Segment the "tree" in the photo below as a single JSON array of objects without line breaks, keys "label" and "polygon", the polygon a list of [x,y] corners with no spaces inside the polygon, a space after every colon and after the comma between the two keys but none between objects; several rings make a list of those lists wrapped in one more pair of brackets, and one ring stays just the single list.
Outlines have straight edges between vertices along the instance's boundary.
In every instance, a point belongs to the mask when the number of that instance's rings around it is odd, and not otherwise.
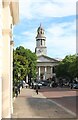
[{"label": "tree", "polygon": [[24,56],[18,55],[16,51],[14,51],[14,56],[13,69],[14,79],[14,83],[16,81],[20,82],[18,81],[23,80],[27,73],[28,67],[28,62],[25,58]]},{"label": "tree", "polygon": [[70,71],[73,76],[73,78],[78,77],[78,57],[77,55],[73,62],[74,63],[70,64],[70,68],[69,66]]},{"label": "tree", "polygon": [[77,76],[78,76],[78,72],[76,72],[78,69],[78,67],[75,66],[78,66],[78,58],[76,58],[76,55],[69,55],[67,56],[61,61],[57,67],[56,72],[56,76],[59,77],[72,79]]},{"label": "tree", "polygon": [[13,57],[14,55],[13,59],[14,57],[13,63],[13,67],[14,79],[14,83],[18,82],[16,81],[24,80],[28,74],[29,78],[29,79],[37,77],[36,76],[36,68],[37,58],[36,54],[31,52],[29,49],[25,49],[24,47],[20,46],[16,48],[17,49],[13,51]]}]

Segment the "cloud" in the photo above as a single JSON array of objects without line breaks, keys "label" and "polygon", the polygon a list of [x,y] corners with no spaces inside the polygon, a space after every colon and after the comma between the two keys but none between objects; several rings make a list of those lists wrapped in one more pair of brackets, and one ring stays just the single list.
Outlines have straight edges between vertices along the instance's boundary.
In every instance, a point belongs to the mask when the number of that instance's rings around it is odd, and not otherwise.
[{"label": "cloud", "polygon": [[20,33],[25,36],[30,36],[32,34],[28,31],[24,31],[26,32]]},{"label": "cloud", "polygon": [[20,0],[20,13],[21,17],[23,17],[29,19],[37,19],[41,17],[61,17],[65,16],[74,15],[76,14],[76,0],[58,0],[60,1],[56,0],[25,0],[27,1],[23,0]]},{"label": "cloud", "polygon": [[[36,34],[36,33],[35,29],[31,29],[30,31],[26,30],[27,31],[22,31],[18,37],[20,42],[19,45],[19,46],[23,46],[28,49],[29,49],[33,52],[35,52],[36,42],[36,38],[35,40]],[[17,40],[17,37],[16,38]]]},{"label": "cloud", "polygon": [[70,37],[73,31],[73,35],[76,31],[76,21],[75,20],[70,22],[54,23],[50,24],[49,28],[47,28],[46,32],[51,34],[52,36],[53,37],[66,36],[64,35],[69,36],[70,34]]},{"label": "cloud", "polygon": [[49,52],[47,53],[50,55],[54,54],[52,55],[59,56],[64,56],[68,54],[75,54],[76,52],[76,30],[75,26],[76,24],[74,20],[73,22],[61,23],[50,25],[49,29],[48,27],[46,31],[47,33],[47,42],[46,40],[48,49]]},{"label": "cloud", "polygon": [[[33,41],[29,41],[20,43],[19,46],[22,46],[26,48],[32,50],[30,51],[35,52],[35,48],[34,43],[35,45],[34,39]],[[34,46],[34,47],[33,48],[33,46]]]},{"label": "cloud", "polygon": [[19,45],[19,46],[23,46],[28,49],[29,49],[33,52],[35,52],[36,42],[35,38],[34,40],[33,37],[29,37],[28,40],[26,40],[24,39]]},{"label": "cloud", "polygon": [[25,17],[29,19],[33,18],[32,17],[31,10],[31,4],[32,4],[31,0],[25,0],[27,1],[23,0],[19,0],[19,8],[20,12],[19,10],[20,16],[20,17],[25,18]]}]

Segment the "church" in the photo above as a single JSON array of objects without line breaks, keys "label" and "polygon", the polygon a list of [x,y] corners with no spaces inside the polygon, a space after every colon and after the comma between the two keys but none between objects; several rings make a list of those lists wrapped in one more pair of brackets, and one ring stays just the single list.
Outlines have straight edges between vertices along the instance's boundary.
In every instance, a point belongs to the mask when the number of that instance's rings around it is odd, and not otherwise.
[{"label": "church", "polygon": [[55,73],[55,70],[54,70],[57,65],[58,65],[59,61],[59,60],[52,58],[48,56],[47,55],[46,39],[45,34],[45,30],[42,28],[41,23],[37,30],[36,43],[36,45],[35,52],[38,58],[37,59],[37,80],[44,80],[51,79],[53,76],[57,75]]}]

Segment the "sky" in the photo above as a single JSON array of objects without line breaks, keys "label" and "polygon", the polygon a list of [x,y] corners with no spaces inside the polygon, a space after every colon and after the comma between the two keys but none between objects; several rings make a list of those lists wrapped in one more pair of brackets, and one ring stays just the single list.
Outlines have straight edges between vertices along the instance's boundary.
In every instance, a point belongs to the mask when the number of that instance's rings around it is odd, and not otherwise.
[{"label": "sky", "polygon": [[13,38],[15,43],[14,46],[15,48],[21,46],[26,47],[24,48],[30,49],[33,53],[35,50],[36,44],[36,40],[37,30],[40,25],[41,24],[45,31],[46,41],[47,52],[47,56],[54,58],[63,58],[67,55],[72,55],[76,53],[76,0],[19,0],[19,23],[15,26],[14,27],[14,31],[13,29],[14,34]]}]

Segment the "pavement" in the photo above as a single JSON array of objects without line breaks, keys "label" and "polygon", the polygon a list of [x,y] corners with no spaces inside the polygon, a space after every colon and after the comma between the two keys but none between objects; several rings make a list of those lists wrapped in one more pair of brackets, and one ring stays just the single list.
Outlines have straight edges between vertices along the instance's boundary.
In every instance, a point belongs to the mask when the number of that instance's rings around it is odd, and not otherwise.
[{"label": "pavement", "polygon": [[76,120],[76,115],[72,113],[72,112],[67,109],[66,109],[58,104],[57,104],[51,100],[50,99],[46,99],[46,98],[43,94],[39,92],[38,96],[35,91],[35,90],[28,88],[23,88],[21,91],[21,92],[17,98],[15,98],[15,100],[13,102],[13,113],[12,118],[53,118],[51,119],[56,118],[58,120],[58,119],[60,120],[61,117],[62,120],[66,120],[64,119],[68,120],[73,119],[71,120]]}]

